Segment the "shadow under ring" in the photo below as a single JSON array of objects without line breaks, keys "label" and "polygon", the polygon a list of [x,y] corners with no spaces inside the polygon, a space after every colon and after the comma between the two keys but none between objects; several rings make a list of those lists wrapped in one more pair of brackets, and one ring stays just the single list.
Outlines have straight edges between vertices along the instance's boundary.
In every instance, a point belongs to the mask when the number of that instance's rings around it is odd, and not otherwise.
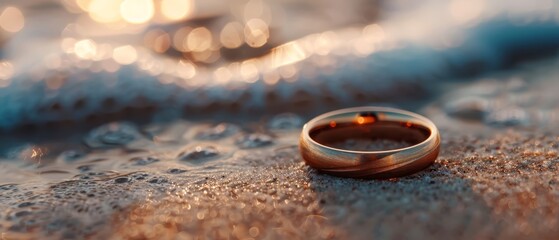
[{"label": "shadow under ring", "polygon": [[[440,138],[438,130],[432,121],[423,116],[407,111],[392,108],[380,107],[355,107],[329,112],[316,117],[303,126],[299,144],[300,152],[306,164],[322,172],[337,176],[356,178],[389,178],[405,176],[422,170],[432,164],[438,156],[440,147]],[[331,143],[346,140],[353,138],[376,139],[386,139],[409,142],[411,146],[402,148],[377,151],[355,150],[345,150],[331,144]]]}]

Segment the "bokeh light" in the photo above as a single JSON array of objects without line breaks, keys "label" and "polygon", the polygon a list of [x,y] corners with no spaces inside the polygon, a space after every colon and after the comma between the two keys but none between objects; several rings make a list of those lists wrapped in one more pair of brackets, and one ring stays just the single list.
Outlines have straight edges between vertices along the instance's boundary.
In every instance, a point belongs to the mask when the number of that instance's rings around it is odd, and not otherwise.
[{"label": "bokeh light", "polygon": [[259,79],[258,78],[258,73],[259,73],[256,60],[249,60],[242,62],[240,68],[240,73],[243,80],[250,83],[254,82]]},{"label": "bokeh light", "polygon": [[161,11],[164,16],[168,19],[173,20],[177,20],[184,19],[193,12],[194,4],[192,0],[162,0],[161,3]]},{"label": "bokeh light", "polygon": [[0,87],[6,87],[10,84],[10,80],[14,73],[14,68],[13,64],[7,61],[0,61]]},{"label": "bokeh light", "polygon": [[231,49],[240,47],[243,43],[244,42],[243,27],[240,23],[236,22],[230,22],[225,25],[221,31],[220,36],[220,41],[223,46],[227,48],[231,48]]},{"label": "bokeh light", "polygon": [[76,55],[78,57],[82,59],[92,59],[96,56],[97,52],[97,44],[93,41],[89,39],[85,39],[83,40],[77,41],[74,45],[73,51]]},{"label": "bokeh light", "polygon": [[179,29],[173,34],[172,42],[173,48],[174,48],[179,51],[183,52],[187,51],[187,47],[186,40],[188,35],[192,29],[193,28],[187,27],[183,27]]},{"label": "bokeh light", "polygon": [[120,64],[125,65],[130,64],[136,61],[137,60],[138,54],[135,48],[129,45],[125,45],[125,46],[118,47],[114,49],[112,57],[113,57],[114,61]]},{"label": "bokeh light", "polygon": [[150,0],[124,0],[120,5],[120,12],[123,19],[127,22],[135,24],[139,24],[148,22],[152,18],[154,14],[154,3]]},{"label": "bokeh light", "polygon": [[212,34],[208,29],[204,27],[200,27],[200,28],[193,29],[188,35],[187,40],[187,49],[191,51],[197,52],[201,52],[207,50],[211,47],[212,43]]},{"label": "bokeh light", "polygon": [[245,37],[245,41],[249,46],[257,48],[263,46],[268,41],[269,35],[269,31],[267,23],[266,23],[261,19],[252,19],[247,22],[245,27],[244,30]]},{"label": "bokeh light", "polygon": [[224,67],[220,67],[214,71],[214,76],[216,80],[216,82],[223,84],[228,82],[231,79],[232,75],[228,68]]},{"label": "bokeh light", "polygon": [[89,12],[89,16],[94,20],[98,22],[105,23],[109,23],[121,21],[121,17],[119,9],[121,1],[117,0],[91,0],[87,6],[87,11]]},{"label": "bokeh light", "polygon": [[166,32],[160,29],[155,29],[146,33],[144,37],[144,43],[147,47],[152,49],[153,50],[158,53],[163,53],[167,51],[170,47],[171,45],[171,39],[170,35]]},{"label": "bokeh light", "polygon": [[13,33],[18,32],[23,29],[25,22],[23,13],[22,13],[18,8],[14,7],[9,6],[11,7],[6,7],[0,14],[0,28],[4,30],[4,31],[11,32]]},{"label": "bokeh light", "polygon": [[192,63],[185,61],[179,61],[178,66],[177,64],[176,71],[178,76],[184,79],[188,79],[193,78],[196,74],[196,69]]}]

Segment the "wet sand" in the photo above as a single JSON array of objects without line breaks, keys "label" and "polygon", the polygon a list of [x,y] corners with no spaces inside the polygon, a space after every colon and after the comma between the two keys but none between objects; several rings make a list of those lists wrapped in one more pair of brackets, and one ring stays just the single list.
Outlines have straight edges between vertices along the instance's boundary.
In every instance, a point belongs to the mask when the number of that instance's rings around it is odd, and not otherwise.
[{"label": "wet sand", "polygon": [[[371,239],[556,239],[559,234],[559,174],[559,139],[552,104],[556,97],[542,93],[558,88],[553,82],[553,63],[531,69],[538,73],[525,75],[514,72],[453,87],[447,94],[443,94],[418,111],[432,118],[440,129],[442,139],[441,154],[435,163],[424,171],[404,178],[383,180],[359,180],[338,178],[318,173],[302,163],[296,144],[300,127],[306,117],[298,115],[281,115],[245,125],[213,125],[206,122],[186,121],[151,125],[111,124],[100,127],[82,136],[85,145],[68,145],[59,148],[38,144],[22,148],[11,155],[16,161],[1,161],[0,210],[0,231],[5,239],[20,238],[45,238],[172,239]],[[53,152],[65,150],[61,155]]]}]

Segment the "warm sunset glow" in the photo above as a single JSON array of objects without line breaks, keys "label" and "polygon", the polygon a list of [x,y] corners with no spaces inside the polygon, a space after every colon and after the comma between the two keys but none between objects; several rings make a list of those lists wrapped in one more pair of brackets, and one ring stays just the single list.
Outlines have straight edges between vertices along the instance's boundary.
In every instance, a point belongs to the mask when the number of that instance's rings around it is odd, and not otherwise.
[{"label": "warm sunset glow", "polygon": [[173,20],[178,20],[186,18],[186,17],[192,13],[193,9],[193,1],[191,0],[162,0],[161,3],[161,11],[164,16],[168,19]]},{"label": "warm sunset glow", "polygon": [[384,30],[380,25],[376,24],[371,24],[362,29],[362,33],[365,38],[374,40],[377,42],[383,41],[385,37],[385,33]]},{"label": "warm sunset glow", "polygon": [[197,52],[201,52],[207,50],[211,47],[212,41],[212,35],[210,31],[206,28],[204,27],[199,27],[201,28],[196,28],[192,30],[189,34],[187,38],[187,44],[188,50]]},{"label": "warm sunset glow", "polygon": [[14,73],[14,68],[12,64],[10,62],[6,61],[0,61],[0,87],[5,87],[9,85],[10,84],[10,80]]},{"label": "warm sunset glow", "polygon": [[79,41],[75,43],[74,48],[74,52],[79,58],[84,59],[91,59],[95,57],[97,53],[97,45],[92,40],[88,39],[84,39]]},{"label": "warm sunset glow", "polygon": [[190,54],[192,54],[192,58],[197,62],[201,62],[210,63],[216,61],[219,56],[220,56],[218,51],[213,51],[209,50],[207,51],[195,51]]},{"label": "warm sunset glow", "polygon": [[300,61],[308,57],[304,50],[299,43],[295,42],[290,42],[272,49],[270,56],[269,54],[271,60],[270,63],[272,67],[277,68],[283,66],[292,64]]},{"label": "warm sunset glow", "polygon": [[113,59],[118,63],[123,65],[127,65],[132,63],[136,61],[138,56],[137,52],[135,48],[129,45],[125,45],[125,46],[118,47],[114,49],[113,54]]},{"label": "warm sunset glow", "polygon": [[144,23],[148,21],[153,17],[154,13],[154,3],[150,0],[124,0],[120,6],[120,13],[123,19],[127,22],[135,24],[139,24]]},{"label": "warm sunset glow", "polygon": [[263,20],[259,19],[250,19],[246,24],[244,31],[245,38],[245,42],[250,46],[254,48],[257,48],[262,46],[267,43],[269,36],[269,31],[268,26]]},{"label": "warm sunset glow", "polygon": [[365,118],[363,117],[358,117],[357,120],[358,123],[361,124],[365,123]]},{"label": "warm sunset glow", "polygon": [[167,33],[161,34],[163,35],[158,36],[154,39],[153,50],[159,53],[162,53],[168,50],[170,46],[170,41],[171,43],[170,37]]},{"label": "warm sunset glow", "polygon": [[449,8],[451,15],[457,23],[461,24],[465,24],[470,23],[474,21],[480,17],[485,7],[485,2],[482,0],[455,0],[450,3]]},{"label": "warm sunset glow", "polygon": [[87,12],[89,8],[89,4],[93,1],[91,0],[76,0],[76,5],[82,10]]},{"label": "warm sunset glow", "polygon": [[144,44],[155,51],[156,52],[161,53],[165,52],[170,48],[171,42],[171,38],[169,34],[165,31],[160,29],[155,29],[148,32],[144,35]]},{"label": "warm sunset glow", "polygon": [[15,32],[19,32],[24,26],[24,17],[22,13],[18,8],[14,7],[6,7],[0,14],[0,28],[4,30],[5,31],[14,33]]},{"label": "warm sunset glow", "polygon": [[356,118],[356,122],[359,124],[363,124],[374,123],[376,120],[376,118],[372,116],[359,116]]},{"label": "warm sunset glow", "polygon": [[294,81],[296,80],[295,76],[297,75],[298,70],[296,66],[292,65],[286,65],[284,66],[279,68],[279,72],[282,78],[287,81],[289,82]]},{"label": "warm sunset glow", "polygon": [[240,70],[241,77],[247,82],[254,82],[258,79],[258,75],[259,71],[257,66],[256,65],[255,61],[251,60],[252,61],[245,61],[241,63]]},{"label": "warm sunset glow", "polygon": [[189,79],[195,76],[196,74],[196,69],[194,65],[192,63],[184,61],[180,61],[177,65],[176,72],[178,76],[185,79]]},{"label": "warm sunset glow", "polygon": [[214,72],[214,76],[217,82],[221,83],[225,83],[229,81],[231,79],[232,75],[230,71],[225,67],[220,67]]},{"label": "warm sunset glow", "polygon": [[277,70],[276,72],[274,69],[274,71],[270,71],[263,74],[263,80],[266,84],[270,85],[274,85],[277,84],[280,79],[280,75]]},{"label": "warm sunset glow", "polygon": [[249,0],[244,7],[244,19],[246,20],[259,17],[263,15],[265,4],[262,0]]},{"label": "warm sunset glow", "polygon": [[91,0],[87,7],[87,11],[89,12],[89,16],[94,20],[98,22],[105,23],[117,22],[117,21],[121,20],[119,9],[121,1],[117,0]]},{"label": "warm sunset glow", "polygon": [[182,52],[186,52],[187,50],[187,45],[186,40],[188,35],[192,29],[193,28],[187,27],[183,27],[181,28],[175,32],[172,38],[172,46],[177,50]]},{"label": "warm sunset glow", "polygon": [[74,48],[75,46],[76,40],[72,38],[63,38],[61,42],[61,48],[64,52],[68,53],[72,53],[74,52]]},{"label": "warm sunset glow", "polygon": [[240,23],[236,22],[231,22],[227,24],[226,24],[222,30],[220,34],[220,41],[223,46],[231,49],[240,47],[243,43],[244,40],[243,35],[243,27]]}]

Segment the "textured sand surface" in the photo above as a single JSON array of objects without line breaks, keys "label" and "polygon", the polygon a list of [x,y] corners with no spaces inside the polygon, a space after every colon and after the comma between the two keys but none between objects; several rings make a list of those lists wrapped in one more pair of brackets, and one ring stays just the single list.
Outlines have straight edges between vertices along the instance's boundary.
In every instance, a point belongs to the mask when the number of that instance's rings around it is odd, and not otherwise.
[{"label": "textured sand surface", "polygon": [[533,68],[524,75],[515,73],[450,88],[454,89],[420,110],[439,126],[442,139],[441,154],[435,164],[420,173],[404,178],[384,180],[364,180],[344,179],[320,174],[304,165],[300,158],[296,145],[300,127],[306,117],[288,114],[238,125],[180,121],[142,125],[115,123],[104,125],[83,134],[65,138],[14,146],[0,163],[0,239],[88,238],[107,239],[406,239],[557,239],[559,222],[559,134],[555,128],[557,121],[556,96],[548,94],[556,89],[554,64],[550,63],[541,68]]},{"label": "textured sand surface", "polygon": [[[558,134],[508,130],[501,133],[484,137],[443,132],[442,152],[436,163],[421,173],[400,179],[380,180],[361,180],[343,179],[320,174],[302,164],[296,148],[286,143],[296,139],[295,132],[280,137],[275,144],[248,151],[240,150],[228,159],[215,159],[192,166],[183,166],[175,160],[165,160],[127,169],[119,168],[120,173],[89,170],[71,180],[48,185],[37,183],[1,186],[2,230],[6,239],[28,236],[44,236],[70,238],[92,237],[97,238],[172,238],[187,239],[199,237],[210,239],[221,238],[285,238],[306,239],[339,238],[368,239],[372,236],[381,239],[417,238],[422,239],[484,239],[488,238],[511,239],[553,239],[558,235],[559,185],[557,149]],[[93,170],[103,162],[85,161]],[[122,155],[112,161],[126,164],[127,159]]]}]

